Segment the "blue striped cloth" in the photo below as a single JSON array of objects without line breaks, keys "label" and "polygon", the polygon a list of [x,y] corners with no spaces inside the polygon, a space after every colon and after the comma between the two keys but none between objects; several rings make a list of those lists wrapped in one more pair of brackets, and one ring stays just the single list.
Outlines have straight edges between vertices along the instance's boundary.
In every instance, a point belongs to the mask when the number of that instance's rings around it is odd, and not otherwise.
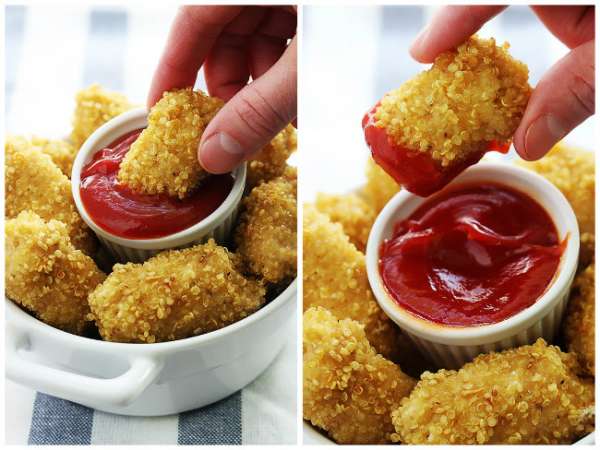
[{"label": "blue striped cloth", "polygon": [[[109,89],[124,92],[134,102],[143,103],[153,70],[163,46],[175,8],[148,6],[141,8],[72,6],[6,6],[5,42],[6,46],[5,116],[7,133],[37,134],[47,137],[61,137],[69,133],[75,91],[94,83],[99,83]],[[207,407],[175,416],[144,418],[112,415],[41,393],[34,393],[10,382],[6,383],[7,397],[6,414],[7,444],[50,445],[133,444],[173,444],[190,445],[213,444],[296,444],[296,329],[291,326],[286,346],[267,371],[247,387],[225,399]]]}]

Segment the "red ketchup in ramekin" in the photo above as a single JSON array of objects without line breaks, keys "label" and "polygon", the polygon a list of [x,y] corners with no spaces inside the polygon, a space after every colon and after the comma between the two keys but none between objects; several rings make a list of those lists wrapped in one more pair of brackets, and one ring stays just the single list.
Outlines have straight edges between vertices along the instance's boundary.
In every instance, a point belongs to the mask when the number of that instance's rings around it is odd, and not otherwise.
[{"label": "red ketchup in ramekin", "polygon": [[395,224],[392,236],[381,244],[379,255],[379,269],[385,289],[400,307],[418,317],[437,324],[452,326],[468,326],[498,323],[528,308],[542,296],[551,283],[557,271],[567,241],[560,242],[556,227],[546,210],[528,195],[508,187],[492,183],[460,185],[436,195],[424,203],[408,217]]},{"label": "red ketchup in ramekin", "polygon": [[81,200],[87,213],[96,224],[104,230],[114,235],[129,239],[149,239],[163,237],[183,230],[201,221],[215,211],[225,200],[231,191],[234,180],[230,174],[209,176],[202,181],[192,195],[182,200],[165,195],[146,195],[137,193],[118,183],[117,176],[121,162],[133,143],[143,130],[139,129],[126,134],[94,154],[93,159],[82,168],[80,179],[80,192]]}]

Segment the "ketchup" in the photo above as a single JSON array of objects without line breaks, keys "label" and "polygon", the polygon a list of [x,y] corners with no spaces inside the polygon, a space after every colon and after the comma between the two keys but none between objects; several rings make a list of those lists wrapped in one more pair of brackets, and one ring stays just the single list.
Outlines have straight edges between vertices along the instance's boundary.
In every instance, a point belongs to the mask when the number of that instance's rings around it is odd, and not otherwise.
[{"label": "ketchup", "polygon": [[230,174],[209,176],[203,180],[191,196],[182,200],[165,195],[147,195],[134,192],[124,185],[119,184],[117,176],[121,162],[132,144],[142,132],[140,128],[121,137],[107,147],[95,153],[92,159],[81,171],[80,192],[81,198],[86,211],[97,225],[111,234],[130,239],[145,239],[162,237],[185,229],[207,217],[221,205],[232,189],[233,179]]},{"label": "ketchup", "polygon": [[454,163],[447,167],[442,167],[440,163],[434,160],[429,153],[412,150],[396,144],[387,133],[385,129],[377,126],[375,115],[379,103],[363,117],[362,124],[367,144],[371,150],[374,160],[399,184],[409,191],[420,196],[427,196],[441,189],[466,168],[478,162],[487,151],[494,150],[506,153],[509,147],[508,143],[500,144],[494,141],[486,144],[482,151],[470,153],[465,159]]},{"label": "ketchup", "polygon": [[488,183],[481,185],[464,185],[443,192],[422,204],[410,217],[395,224],[392,237],[381,244],[379,266],[383,282],[389,294],[402,308],[423,319],[443,325],[462,326],[489,324],[500,322],[531,306],[545,291],[555,275],[566,241],[560,242],[555,226],[548,214],[537,202],[525,194],[505,186]]}]

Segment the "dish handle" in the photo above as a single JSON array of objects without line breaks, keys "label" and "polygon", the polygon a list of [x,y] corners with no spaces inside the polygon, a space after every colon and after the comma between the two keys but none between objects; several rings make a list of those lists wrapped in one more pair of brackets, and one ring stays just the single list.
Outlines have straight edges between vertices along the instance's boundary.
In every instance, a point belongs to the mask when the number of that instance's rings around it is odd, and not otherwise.
[{"label": "dish handle", "polygon": [[107,379],[79,374],[53,367],[24,358],[22,353],[29,345],[27,336],[14,330],[6,330],[6,376],[18,383],[30,386],[42,392],[61,398],[88,405],[101,404],[124,407],[136,400],[143,392],[159,375],[164,365],[162,358],[137,355],[130,358],[130,366],[125,372],[116,377]]}]

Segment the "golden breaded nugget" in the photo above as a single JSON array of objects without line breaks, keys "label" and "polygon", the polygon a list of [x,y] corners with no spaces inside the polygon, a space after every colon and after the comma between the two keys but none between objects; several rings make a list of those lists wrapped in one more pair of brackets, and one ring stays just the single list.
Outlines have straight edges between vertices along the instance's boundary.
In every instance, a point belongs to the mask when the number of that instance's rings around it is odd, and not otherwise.
[{"label": "golden breaded nugget", "polygon": [[165,92],[160,100],[151,108],[148,118],[148,126],[139,136],[123,159],[118,175],[118,180],[133,190],[147,194],[159,194],[166,193],[173,197],[185,198],[207,174],[201,167],[197,157],[198,145],[205,128],[223,105],[221,100],[189,88]]},{"label": "golden breaded nugget", "polygon": [[346,234],[359,251],[364,252],[365,250],[371,228],[376,218],[376,213],[374,209],[356,194],[351,194],[339,195],[319,193],[316,198],[315,205],[316,209],[329,217],[332,222],[341,224]]},{"label": "golden breaded nugget", "polygon": [[67,225],[57,220],[45,221],[32,211],[23,211],[15,218],[6,221],[6,256],[5,261],[6,275],[6,293],[8,297],[28,310],[43,322],[71,333],[81,334],[84,330],[89,309],[87,301],[88,294],[105,279],[105,275],[99,270],[92,259],[71,245]]},{"label": "golden breaded nugget", "polygon": [[107,91],[97,84],[94,84],[89,87],[78,92],[76,96],[76,106],[73,119],[73,129],[71,133],[71,140],[75,148],[78,150],[88,137],[97,129],[105,123],[133,107],[124,95],[114,92]]},{"label": "golden breaded nugget", "polygon": [[361,192],[361,196],[364,198],[368,205],[374,209],[377,215],[387,203],[401,188],[394,180],[391,176],[386,173],[371,157],[367,160],[366,173],[367,181]]},{"label": "golden breaded nugget", "polygon": [[247,168],[247,186],[254,187],[262,183],[283,175],[286,168],[287,161],[290,156],[297,149],[297,140],[296,129],[290,124],[283,130],[248,163]]},{"label": "golden breaded nugget", "polygon": [[576,277],[567,309],[566,316],[563,320],[562,326],[568,351],[574,352],[578,357],[580,363],[586,374],[593,376],[595,375],[595,264],[591,264],[582,272]]},{"label": "golden breaded nugget", "polygon": [[465,159],[472,153],[487,149],[487,142],[506,142],[511,138],[521,120],[531,92],[528,82],[528,70],[526,65],[512,58],[507,51],[509,45],[497,46],[494,39],[484,39],[473,36],[455,49],[441,53],[435,60],[431,68],[419,74],[395,90],[385,95],[375,113],[376,125],[386,129],[386,133],[397,145],[419,152],[426,152],[444,168]]},{"label": "golden breaded nugget", "polygon": [[584,267],[591,262],[594,253],[595,219],[595,164],[593,152],[558,143],[543,157],[537,161],[529,162],[519,160],[517,164],[540,174],[557,187],[565,196],[571,205],[577,218],[582,240],[581,257]]},{"label": "golden breaded nugget", "polygon": [[5,214],[7,218],[15,218],[21,211],[29,210],[37,214],[44,220],[56,219],[67,224],[72,243],[75,247],[90,255],[95,251],[97,244],[95,237],[79,215],[77,211],[72,197],[70,181],[52,161],[50,157],[30,145],[22,145],[7,141],[5,148]]},{"label": "golden breaded nugget", "polygon": [[54,164],[57,165],[63,174],[70,178],[71,174],[72,165],[77,152],[74,146],[63,140],[49,139],[33,136],[30,138],[23,136],[12,136],[10,135],[6,137],[6,145],[21,147],[33,147],[38,149],[49,156]]},{"label": "golden breaded nugget", "polygon": [[535,344],[501,352],[481,355],[457,371],[443,369],[434,374],[425,372],[411,394],[391,416],[397,433],[392,438],[408,444],[565,444],[570,443],[594,429],[594,385],[592,380],[579,378],[580,367],[574,354],[564,354],[555,346],[549,346],[540,338]]},{"label": "golden breaded nugget", "polygon": [[237,270],[238,261],[226,248],[217,245],[211,239],[208,243],[182,250],[165,251],[140,264],[116,264],[108,278],[89,297],[91,316],[96,322],[102,337],[107,341],[150,343],[180,339],[213,331],[240,320],[258,309],[264,302],[265,290],[261,283],[244,277]]},{"label": "golden breaded nugget", "polygon": [[408,395],[415,385],[415,380],[404,374],[398,366],[377,354],[367,339],[362,325],[350,319],[338,320],[325,308],[309,308],[303,315],[303,411],[305,419],[310,420],[312,424],[325,430],[339,444],[382,444],[390,441],[389,435],[395,430],[391,421],[390,413],[398,407],[402,398]]},{"label": "golden breaded nugget", "polygon": [[305,204],[303,214],[303,301],[304,311],[312,307],[321,306],[329,310],[339,319],[349,318],[364,324],[367,338],[373,347],[386,358],[397,360],[399,330],[381,309],[374,298],[367,279],[364,254],[358,251],[345,234],[341,226],[330,221],[328,217],[317,211],[313,205]]},{"label": "golden breaded nugget", "polygon": [[239,222],[234,233],[238,253],[251,272],[271,283],[276,283],[296,277],[297,257],[297,215],[296,182],[295,175],[290,171],[288,175],[293,179],[279,177],[255,187],[248,196],[243,199],[243,208]]}]

